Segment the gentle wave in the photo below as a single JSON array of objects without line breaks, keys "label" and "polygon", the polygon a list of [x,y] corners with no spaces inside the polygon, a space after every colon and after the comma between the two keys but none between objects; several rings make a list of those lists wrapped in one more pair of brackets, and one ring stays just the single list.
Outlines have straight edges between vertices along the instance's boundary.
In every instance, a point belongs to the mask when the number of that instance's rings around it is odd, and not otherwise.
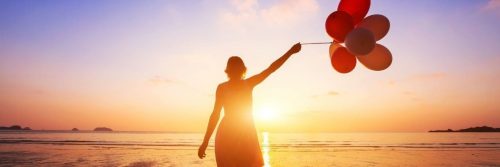
[{"label": "gentle wave", "polygon": [[[297,148],[297,149],[304,148],[374,148],[412,148],[416,149],[423,148],[432,148],[436,149],[443,148],[489,148],[500,149],[500,143],[412,143],[390,144],[381,145],[365,144],[357,144],[345,143],[331,144],[334,142],[322,143],[315,141],[316,142],[302,143],[296,143],[280,144],[280,143],[265,145],[264,146],[272,149]],[[122,146],[126,147],[128,146],[161,147],[198,147],[200,143],[196,142],[182,142],[168,143],[156,142],[152,143],[134,142],[99,141],[71,140],[14,140],[11,139],[7,140],[0,140],[0,144],[41,144],[64,145],[77,145],[100,146]]]}]

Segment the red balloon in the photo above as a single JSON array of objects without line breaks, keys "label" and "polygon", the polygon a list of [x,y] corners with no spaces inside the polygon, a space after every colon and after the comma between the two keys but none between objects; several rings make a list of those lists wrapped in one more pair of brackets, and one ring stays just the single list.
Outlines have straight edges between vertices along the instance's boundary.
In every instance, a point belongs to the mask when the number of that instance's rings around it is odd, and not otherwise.
[{"label": "red balloon", "polygon": [[362,21],[363,19],[367,14],[370,7],[370,0],[341,0],[338,7],[338,11],[344,11],[348,13],[352,16],[354,25],[356,25]]},{"label": "red balloon", "polygon": [[388,33],[390,26],[390,22],[387,17],[383,16],[385,15],[376,14],[374,15],[372,15],[365,18],[356,26],[359,27],[365,28],[371,31],[372,31],[376,41],[380,40],[381,39]]},{"label": "red balloon", "polygon": [[392,55],[390,51],[385,47],[383,45],[377,44],[376,45],[372,52],[367,55],[357,57],[359,61],[362,64],[366,67],[371,70],[377,71],[381,71],[387,69],[392,63]]},{"label": "red balloon", "polygon": [[356,64],[357,61],[355,56],[348,51],[345,47],[340,47],[336,49],[331,56],[331,63],[334,69],[339,72],[342,73],[348,73],[352,71],[355,68]]},{"label": "red balloon", "polygon": [[328,16],[328,17],[325,23],[326,33],[327,31],[328,35],[338,42],[344,42],[346,36],[354,27],[353,20],[351,16],[347,13],[342,11],[337,11],[332,13]]}]

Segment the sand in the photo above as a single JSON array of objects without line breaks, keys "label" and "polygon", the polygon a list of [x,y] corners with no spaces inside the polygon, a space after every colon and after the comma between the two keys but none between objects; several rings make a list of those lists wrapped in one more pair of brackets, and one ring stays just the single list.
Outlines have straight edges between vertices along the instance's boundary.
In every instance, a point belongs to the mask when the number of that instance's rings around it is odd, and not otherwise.
[{"label": "sand", "polygon": [[[178,149],[155,147],[115,147],[105,146],[51,145],[29,144],[0,144],[0,166],[120,166],[139,167],[162,166],[172,167],[193,166],[193,167],[200,166],[207,167],[216,166],[214,154],[212,149],[207,150],[207,157],[201,160],[196,157],[196,149],[192,148],[188,149]],[[337,149],[339,150],[311,151],[276,151],[270,150],[269,154],[269,165],[275,167],[302,166],[307,167],[336,166],[363,166],[448,166],[500,166],[500,149],[457,149],[439,150],[417,149],[410,150],[406,149]]]}]

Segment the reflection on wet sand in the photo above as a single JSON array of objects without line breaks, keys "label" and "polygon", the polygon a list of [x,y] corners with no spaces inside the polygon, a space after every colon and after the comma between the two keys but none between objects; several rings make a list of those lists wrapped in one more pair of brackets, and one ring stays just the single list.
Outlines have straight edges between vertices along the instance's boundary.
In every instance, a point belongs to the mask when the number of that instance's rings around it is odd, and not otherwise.
[{"label": "reflection on wet sand", "polygon": [[264,167],[271,167],[270,162],[270,158],[269,154],[270,150],[269,143],[269,139],[268,132],[263,132],[262,135],[262,150],[264,163]]}]

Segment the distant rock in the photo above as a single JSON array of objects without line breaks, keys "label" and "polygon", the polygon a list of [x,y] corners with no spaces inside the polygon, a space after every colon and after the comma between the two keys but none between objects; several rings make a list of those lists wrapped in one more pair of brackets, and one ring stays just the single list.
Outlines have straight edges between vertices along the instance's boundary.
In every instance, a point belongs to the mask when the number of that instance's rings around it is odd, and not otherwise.
[{"label": "distant rock", "polygon": [[496,128],[485,126],[481,126],[483,127],[472,127],[464,129],[456,130],[449,129],[447,130],[431,130],[428,132],[500,132],[500,128]]},{"label": "distant rock", "polygon": [[105,127],[98,127],[93,130],[95,131],[114,131],[112,129]]},{"label": "distant rock", "polygon": [[0,126],[0,130],[30,130],[32,129],[28,127],[22,128],[21,126],[17,125],[12,125],[14,126],[6,127]]},{"label": "distant rock", "polygon": [[451,129],[446,129],[448,130],[431,130],[428,132],[455,132]]},{"label": "distant rock", "polygon": [[70,131],[79,131],[79,129],[75,128],[74,128]]}]

